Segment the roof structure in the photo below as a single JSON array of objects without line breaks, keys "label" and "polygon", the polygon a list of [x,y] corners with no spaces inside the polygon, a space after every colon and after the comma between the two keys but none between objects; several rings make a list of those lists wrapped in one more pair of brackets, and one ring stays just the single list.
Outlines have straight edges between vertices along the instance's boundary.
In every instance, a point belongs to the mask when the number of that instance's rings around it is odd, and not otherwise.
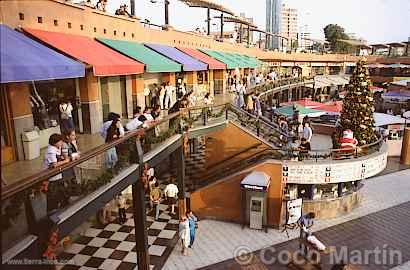
[{"label": "roof structure", "polygon": [[223,12],[229,14],[233,16],[234,14],[234,12],[227,8],[219,4],[209,0],[178,0],[186,4],[190,7],[194,7],[207,8]]}]

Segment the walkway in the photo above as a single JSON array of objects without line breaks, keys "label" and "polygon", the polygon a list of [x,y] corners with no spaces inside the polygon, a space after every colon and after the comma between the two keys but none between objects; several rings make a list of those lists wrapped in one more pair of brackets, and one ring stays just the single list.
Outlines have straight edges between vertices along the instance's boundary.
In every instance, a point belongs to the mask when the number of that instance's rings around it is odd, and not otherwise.
[{"label": "walkway", "polygon": [[[330,270],[332,265],[350,262],[358,267],[353,269],[379,270],[388,269],[395,266],[400,265],[404,262],[410,260],[410,227],[408,223],[410,219],[410,201],[363,217],[321,230],[315,234],[321,241],[336,248],[335,253],[321,256],[321,264],[322,270]],[[289,270],[287,264],[291,255],[288,251],[294,251],[298,250],[299,243],[298,238],[287,242],[275,245],[267,249],[260,250],[248,255],[255,256],[254,260],[258,262],[262,262],[264,269]],[[234,258],[220,263],[202,268],[204,269],[236,269],[242,267]],[[365,251],[371,251],[379,249],[380,253],[379,258],[373,255],[366,258]],[[401,254],[394,257],[386,256],[383,260],[382,253],[389,254],[389,252],[396,252]],[[355,257],[358,251],[362,254],[360,258]],[[256,263],[249,263],[248,267],[256,266]],[[285,258],[281,264],[279,258]],[[274,257],[278,258],[274,263],[273,259]],[[342,254],[346,251],[346,257]],[[284,255],[281,254],[289,254],[289,257]],[[343,257],[340,259],[336,258],[339,256]]]},{"label": "walkway", "polygon": [[[211,220],[204,220],[199,222],[199,229],[194,249],[190,250],[189,256],[181,256],[179,248],[175,248],[166,263],[163,269],[195,269],[211,265],[234,257],[234,251],[237,247],[246,246],[250,252],[262,249],[270,246],[288,241],[285,233],[281,233],[277,230],[270,229],[268,233],[247,229],[242,230],[240,226],[236,224]],[[320,230],[346,222],[410,201],[410,183],[410,170],[404,170],[394,173],[376,177],[366,180],[362,190],[364,197],[362,205],[350,213],[341,217],[328,220],[320,220],[315,223],[314,230]],[[298,232],[296,231],[290,231],[290,239],[297,238]]]}]

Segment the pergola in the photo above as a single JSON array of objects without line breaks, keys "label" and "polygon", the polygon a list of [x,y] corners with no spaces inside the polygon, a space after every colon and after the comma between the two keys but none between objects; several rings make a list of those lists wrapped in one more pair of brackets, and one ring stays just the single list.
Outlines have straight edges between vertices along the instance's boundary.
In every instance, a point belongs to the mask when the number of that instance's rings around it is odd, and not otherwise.
[{"label": "pergola", "polygon": [[221,13],[221,17],[220,15],[221,21],[221,38],[223,38],[223,23],[224,13],[234,16],[234,12],[227,8],[221,5],[209,0],[178,0],[186,4],[190,7],[194,7],[205,8],[207,9],[207,34],[210,35],[210,27],[211,23],[210,10],[214,10],[222,12]]},{"label": "pergola", "polygon": [[[243,18],[236,16],[227,16],[223,18],[221,19],[221,23],[223,19],[223,22],[237,23],[240,25],[239,36],[240,43],[242,43],[242,29],[243,25],[247,26],[248,35],[247,36],[247,42],[249,46],[250,40],[250,34],[251,28],[256,30],[257,26],[252,23],[248,21]],[[223,33],[223,30],[221,27],[221,37]],[[215,17],[218,18],[222,18],[220,17]],[[223,25],[223,24],[224,23],[220,24]]]}]

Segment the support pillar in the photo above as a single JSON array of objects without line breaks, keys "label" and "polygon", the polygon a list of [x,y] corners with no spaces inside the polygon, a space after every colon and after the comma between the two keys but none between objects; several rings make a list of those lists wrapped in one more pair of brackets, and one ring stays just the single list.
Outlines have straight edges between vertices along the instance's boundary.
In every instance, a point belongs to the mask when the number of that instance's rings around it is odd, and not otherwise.
[{"label": "support pillar", "polygon": [[210,8],[207,8],[207,35],[209,36],[211,32],[210,27],[211,29],[211,19],[210,12]]},{"label": "support pillar", "polygon": [[179,192],[178,193],[178,206],[179,218],[181,219],[182,216],[185,215],[186,210],[185,189],[185,163],[183,147],[183,141],[182,144],[176,151],[177,167],[177,183]]},{"label": "support pillar", "polygon": [[[135,235],[136,249],[138,268],[144,270],[149,270],[150,260],[148,249],[148,238],[146,226],[145,192],[142,183],[138,178],[138,181],[132,185],[133,209],[133,213],[135,228]],[[141,177],[143,172],[143,150],[139,139],[137,139],[136,148],[137,148],[138,158],[139,165],[138,170],[139,177]]]},{"label": "support pillar", "polygon": [[410,127],[406,127],[404,131],[404,134],[402,144],[401,154],[401,158],[400,162],[403,164],[408,165],[410,165]]},{"label": "support pillar", "polygon": [[164,5],[165,15],[165,26],[168,26],[169,24],[169,4],[170,4],[169,0],[165,0],[164,3],[165,7]]},{"label": "support pillar", "polygon": [[250,27],[248,24],[247,33],[247,44],[249,48],[250,42]]},{"label": "support pillar", "polygon": [[85,77],[80,78],[79,82],[80,94],[81,105],[83,121],[83,127],[84,133],[89,133],[93,134],[98,132],[103,122],[102,103],[100,99],[100,87],[98,78],[94,76],[92,69],[87,69]]},{"label": "support pillar", "polygon": [[223,32],[224,21],[223,20],[224,16],[223,15],[223,11],[221,14],[220,21],[221,19],[220,24],[221,22],[220,31],[220,37],[222,41],[224,39]]}]

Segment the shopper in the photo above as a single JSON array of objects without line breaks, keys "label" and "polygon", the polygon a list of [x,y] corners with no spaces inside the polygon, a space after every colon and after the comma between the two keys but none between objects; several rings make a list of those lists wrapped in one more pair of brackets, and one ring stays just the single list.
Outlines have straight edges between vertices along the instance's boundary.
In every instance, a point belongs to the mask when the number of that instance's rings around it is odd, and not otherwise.
[{"label": "shopper", "polygon": [[[124,130],[121,123],[119,119],[115,119],[117,120],[113,120],[110,126],[107,131],[106,140],[105,142],[108,143],[113,141],[123,136],[125,134],[120,132]],[[106,153],[106,165],[108,169],[114,169],[115,165],[117,164],[118,160],[117,152],[115,147],[111,147],[113,148],[108,149]]]},{"label": "shopper", "polygon": [[[66,130],[64,134],[63,133],[63,138],[64,142],[62,146],[62,154],[64,158],[72,161],[78,159],[80,156],[76,140],[76,135],[75,130],[71,129],[72,130]],[[71,168],[67,169],[62,172],[64,181],[65,183],[71,190],[69,190],[70,195],[78,195],[79,192],[76,179],[74,168]]]},{"label": "shopper", "polygon": [[303,129],[303,138],[304,138],[309,142],[311,141],[313,134],[312,128],[310,126],[309,122],[306,122]]},{"label": "shopper", "polygon": [[167,82],[165,88],[165,92],[164,105],[164,109],[168,109],[172,106],[171,103],[171,99],[173,90],[169,83],[170,82]]},{"label": "shopper", "polygon": [[164,109],[164,105],[165,89],[165,84],[163,84],[165,83],[161,84],[161,87],[159,91],[159,104],[161,108],[162,111]]},{"label": "shopper", "polygon": [[[105,140],[107,135],[107,131],[111,125],[114,120],[121,119],[121,117],[119,114],[112,112],[111,111],[108,115],[107,119],[103,124],[101,128],[99,134],[100,132],[101,137],[105,138],[103,139]],[[123,134],[124,134],[124,128],[122,128],[121,130],[120,128],[120,133]]]},{"label": "shopper", "polygon": [[198,227],[197,221],[198,221],[196,216],[194,215],[192,211],[188,211],[186,215],[188,219],[189,222],[190,238],[189,248],[192,248],[195,239],[196,231]]},{"label": "shopper", "polygon": [[213,103],[213,101],[210,95],[210,93],[206,93],[204,99],[204,104],[207,105],[212,105]]},{"label": "shopper", "polygon": [[179,225],[179,235],[181,246],[181,252],[185,257],[187,254],[190,241],[190,235],[189,222],[186,216],[182,216]]},{"label": "shopper", "polygon": [[59,104],[60,119],[61,117],[60,128],[62,133],[63,133],[68,130],[74,129],[75,128],[73,119],[72,115],[73,107],[70,101],[65,99],[64,99],[60,105]]},{"label": "shopper", "polygon": [[137,106],[135,110],[134,111],[133,115],[133,119],[128,122],[125,127],[129,131],[135,130],[141,127],[143,127],[143,122],[139,120],[139,118],[141,115],[141,107]]},{"label": "shopper", "polygon": [[158,181],[156,181],[151,189],[150,194],[150,198],[151,208],[155,210],[155,215],[154,219],[157,220],[158,220],[159,216],[159,207],[161,200],[162,196],[162,192],[159,186],[159,185]]},{"label": "shopper", "polygon": [[166,187],[164,191],[164,193],[167,199],[168,203],[171,208],[171,214],[175,214],[175,206],[177,202],[178,188],[173,182],[174,182],[174,179],[172,177],[171,181]]},{"label": "shopper", "polygon": [[[43,165],[43,169],[55,168],[67,163],[71,160],[64,158],[61,151],[64,142],[63,140],[63,136],[59,134],[52,134],[49,138],[49,144],[47,148],[45,153]],[[66,201],[66,197],[64,191],[64,186],[62,182],[63,176],[61,173],[48,179],[49,185],[48,183],[47,204],[47,208],[48,212],[55,209],[58,209],[63,206]]]},{"label": "shopper", "polygon": [[116,201],[116,203],[118,207],[118,216],[119,222],[120,224],[124,224],[126,221],[126,199],[121,193],[117,196]]}]

